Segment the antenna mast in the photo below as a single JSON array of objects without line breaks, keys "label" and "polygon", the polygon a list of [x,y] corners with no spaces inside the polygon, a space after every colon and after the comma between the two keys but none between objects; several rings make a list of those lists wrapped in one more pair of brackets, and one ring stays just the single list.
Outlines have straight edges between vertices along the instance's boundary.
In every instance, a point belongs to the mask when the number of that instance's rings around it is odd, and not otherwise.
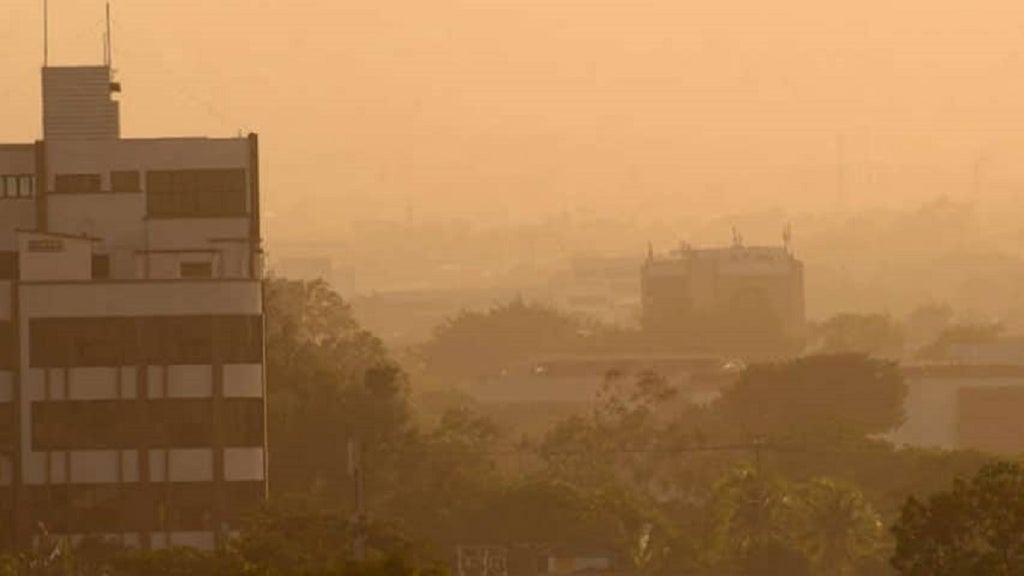
[{"label": "antenna mast", "polygon": [[44,68],[48,66],[48,0],[43,0],[43,29],[44,35],[43,42]]},{"label": "antenna mast", "polygon": [[108,1],[106,4],[106,28],[104,50],[104,60],[105,64],[108,68],[112,66],[112,46],[111,27],[110,4]]}]

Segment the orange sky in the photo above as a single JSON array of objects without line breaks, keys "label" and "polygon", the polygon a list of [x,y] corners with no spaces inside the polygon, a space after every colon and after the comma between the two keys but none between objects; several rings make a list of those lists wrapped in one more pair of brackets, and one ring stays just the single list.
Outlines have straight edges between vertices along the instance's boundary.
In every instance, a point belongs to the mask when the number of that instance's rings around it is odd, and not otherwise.
[{"label": "orange sky", "polygon": [[[914,201],[934,193],[968,194],[978,161],[986,185],[1015,186],[1024,175],[1024,4],[1007,0],[814,2],[807,0],[479,0],[123,0],[114,2],[115,66],[123,83],[124,136],[225,135],[252,129],[262,134],[266,207],[280,219],[310,213],[297,227],[275,222],[272,232],[284,237],[325,236],[356,217],[462,216],[512,220],[556,212],[665,219],[678,214],[762,206],[822,209],[837,201],[837,143],[844,149],[847,204],[853,206]],[[0,4],[0,141],[31,140],[39,134],[40,0],[13,0]],[[51,0],[51,64],[92,63],[101,60],[102,0]]]}]

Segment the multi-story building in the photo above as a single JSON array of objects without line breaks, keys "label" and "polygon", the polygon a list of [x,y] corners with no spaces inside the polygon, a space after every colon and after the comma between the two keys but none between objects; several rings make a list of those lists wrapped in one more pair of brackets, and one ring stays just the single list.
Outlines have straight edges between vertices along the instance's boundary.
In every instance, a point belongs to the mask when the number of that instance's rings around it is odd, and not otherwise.
[{"label": "multi-story building", "polygon": [[11,542],[26,544],[40,533],[107,536],[127,545],[156,548],[178,545],[212,548],[234,530],[240,515],[257,507],[266,497],[266,465],[258,146],[257,137],[121,139],[117,91],[109,66],[43,68],[43,138],[33,143],[0,145],[0,505],[5,513],[0,525]]},{"label": "multi-story building", "polygon": [[803,265],[786,246],[745,246],[738,240],[730,247],[697,249],[685,245],[665,257],[649,253],[641,271],[642,322],[645,329],[653,333],[676,338],[689,347],[703,348],[719,354],[749,356],[786,354],[800,350],[805,324]]}]

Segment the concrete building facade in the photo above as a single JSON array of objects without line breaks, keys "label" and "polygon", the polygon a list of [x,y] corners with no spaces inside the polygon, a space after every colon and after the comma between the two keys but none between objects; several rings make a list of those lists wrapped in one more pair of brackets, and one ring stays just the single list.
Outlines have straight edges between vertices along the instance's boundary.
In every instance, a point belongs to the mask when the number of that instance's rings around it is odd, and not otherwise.
[{"label": "concrete building facade", "polygon": [[258,136],[222,139],[202,138],[121,139],[117,91],[109,67],[43,68],[43,139],[32,143],[0,145],[0,506],[7,540],[26,545],[42,530],[77,538],[93,534],[149,549],[181,545],[211,549],[231,533],[241,515],[266,499],[265,398]]},{"label": "concrete building facade", "polygon": [[680,339],[686,345],[722,355],[745,355],[762,341],[770,345],[786,344],[794,350],[786,350],[787,346],[779,346],[779,353],[798,351],[805,327],[803,263],[785,246],[745,246],[738,242],[729,247],[697,249],[685,245],[665,256],[657,256],[651,251],[641,270],[642,324],[646,331]]}]

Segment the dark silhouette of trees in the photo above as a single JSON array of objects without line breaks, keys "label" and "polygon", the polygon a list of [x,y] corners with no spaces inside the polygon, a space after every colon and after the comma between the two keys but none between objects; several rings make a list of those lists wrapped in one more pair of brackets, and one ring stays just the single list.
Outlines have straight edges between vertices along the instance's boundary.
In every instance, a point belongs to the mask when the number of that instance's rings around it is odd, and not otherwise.
[{"label": "dark silhouette of trees", "polygon": [[897,358],[901,355],[903,346],[903,335],[900,326],[887,315],[877,314],[859,314],[843,313],[830,318],[816,327],[814,331],[817,342],[816,353],[825,354],[854,353],[886,358]]},{"label": "dark silhouette of trees", "polygon": [[919,350],[917,355],[918,359],[937,361],[946,360],[952,346],[963,344],[973,344],[993,342],[1003,334],[1004,328],[1000,323],[968,323],[952,325],[940,332],[936,339]]},{"label": "dark silhouette of trees", "polygon": [[845,437],[860,437],[887,432],[899,426],[903,419],[903,403],[907,390],[897,364],[854,354],[841,354],[804,357],[784,362],[752,365],[741,376],[735,385],[724,392],[716,405],[723,416],[752,435],[778,439],[796,439],[819,438],[823,435]]},{"label": "dark silhouette of trees", "polygon": [[893,529],[896,544],[891,563],[901,575],[953,576],[981,574],[997,576],[1024,573],[1024,468],[1019,463],[1001,462],[985,465],[973,478],[955,481],[952,490],[931,495],[925,499],[911,498],[907,500]]},{"label": "dark silhouette of trees", "polygon": [[595,326],[585,320],[540,304],[526,302],[520,297],[499,305],[484,312],[464,311],[446,321],[436,329],[431,340],[424,344],[420,351],[425,370],[430,377],[452,385],[473,383],[484,377],[498,375],[540,355],[566,353],[579,350]]}]

